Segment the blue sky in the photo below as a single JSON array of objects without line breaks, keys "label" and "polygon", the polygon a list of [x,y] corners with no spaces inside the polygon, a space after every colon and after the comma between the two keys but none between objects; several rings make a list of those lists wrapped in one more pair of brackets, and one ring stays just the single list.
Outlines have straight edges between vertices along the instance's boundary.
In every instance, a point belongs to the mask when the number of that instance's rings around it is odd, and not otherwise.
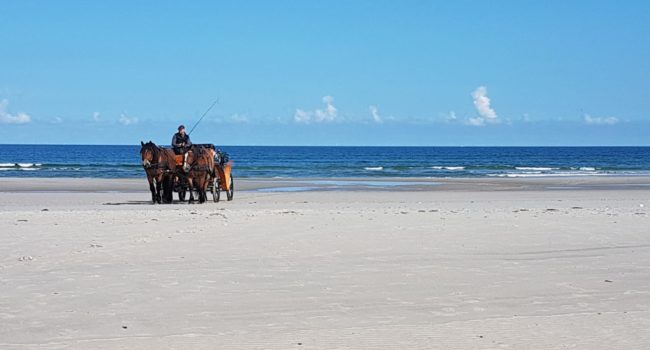
[{"label": "blue sky", "polygon": [[168,143],[179,122],[191,126],[216,98],[220,100],[192,135],[193,141],[237,145],[650,145],[650,1],[251,1],[223,2],[117,1],[26,1],[2,1],[0,16],[0,143],[136,144],[141,140]]}]

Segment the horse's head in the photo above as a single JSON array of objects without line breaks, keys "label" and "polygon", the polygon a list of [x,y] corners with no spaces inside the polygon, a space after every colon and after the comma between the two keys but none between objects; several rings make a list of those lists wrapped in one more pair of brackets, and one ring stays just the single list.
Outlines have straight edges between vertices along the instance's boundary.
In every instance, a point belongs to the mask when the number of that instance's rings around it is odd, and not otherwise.
[{"label": "horse's head", "polygon": [[159,155],[159,150],[157,146],[152,142],[145,143],[141,141],[141,148],[140,152],[143,166],[146,167],[150,166],[153,163],[157,162]]},{"label": "horse's head", "polygon": [[196,165],[201,166],[208,165],[209,161],[209,157],[211,157],[211,151],[201,146],[193,145],[190,149],[187,154],[187,165],[192,166]]}]

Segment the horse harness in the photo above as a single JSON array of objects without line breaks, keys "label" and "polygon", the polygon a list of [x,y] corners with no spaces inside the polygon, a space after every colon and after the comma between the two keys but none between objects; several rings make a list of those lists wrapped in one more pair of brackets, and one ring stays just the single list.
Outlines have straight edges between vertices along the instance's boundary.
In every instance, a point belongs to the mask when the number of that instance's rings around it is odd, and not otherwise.
[{"label": "horse harness", "polygon": [[206,151],[201,148],[196,148],[197,150],[196,155],[194,161],[190,166],[188,172],[193,170],[198,172],[202,171],[206,171],[211,175],[209,176],[214,176],[214,169],[206,165],[203,165],[197,164],[199,160],[203,155],[203,153]]},{"label": "horse harness", "polygon": [[143,167],[145,171],[156,170],[161,170],[161,169],[165,172],[170,172],[171,168],[168,165],[168,161],[160,162],[160,151],[157,146],[150,146],[147,150],[151,151],[154,159],[159,160],[155,164],[147,160],[143,161]]}]

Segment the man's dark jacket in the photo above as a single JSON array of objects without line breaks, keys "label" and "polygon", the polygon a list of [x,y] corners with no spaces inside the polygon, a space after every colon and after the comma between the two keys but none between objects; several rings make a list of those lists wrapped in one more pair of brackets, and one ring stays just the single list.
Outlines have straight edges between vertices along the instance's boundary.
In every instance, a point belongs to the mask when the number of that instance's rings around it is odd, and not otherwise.
[{"label": "man's dark jacket", "polygon": [[188,149],[192,144],[189,135],[187,134],[184,135],[180,133],[176,133],[173,137],[172,142],[172,147],[177,151],[183,151],[183,152]]}]

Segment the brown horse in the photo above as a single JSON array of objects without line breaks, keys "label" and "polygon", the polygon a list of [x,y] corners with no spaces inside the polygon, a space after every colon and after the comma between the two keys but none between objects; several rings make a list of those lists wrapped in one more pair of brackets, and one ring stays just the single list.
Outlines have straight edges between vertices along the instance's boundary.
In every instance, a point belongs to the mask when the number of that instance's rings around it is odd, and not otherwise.
[{"label": "brown horse", "polygon": [[[168,174],[174,171],[176,167],[173,150],[161,148],[150,141],[147,143],[141,142],[141,150],[140,152],[143,166],[147,175],[153,203],[162,203],[161,190],[164,182],[169,180]],[[171,203],[171,193],[169,194],[165,194],[165,203]]]},{"label": "brown horse", "polygon": [[190,194],[189,203],[193,203],[194,198],[192,189],[196,188],[199,195],[199,203],[205,202],[207,198],[207,188],[210,181],[214,174],[214,150],[204,147],[196,145],[193,145],[188,152],[187,163],[189,167],[187,179],[190,190]]}]

